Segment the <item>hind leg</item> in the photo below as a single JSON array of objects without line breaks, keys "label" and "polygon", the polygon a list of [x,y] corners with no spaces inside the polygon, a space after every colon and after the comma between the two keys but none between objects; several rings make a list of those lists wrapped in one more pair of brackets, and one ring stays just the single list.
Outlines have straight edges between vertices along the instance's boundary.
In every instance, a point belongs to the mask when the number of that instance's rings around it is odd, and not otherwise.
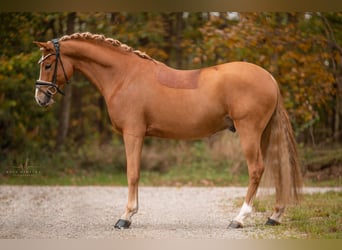
[{"label": "hind leg", "polygon": [[[286,206],[284,201],[286,200],[284,196],[284,192],[285,188],[283,184],[284,183],[290,183],[289,176],[286,176],[286,173],[281,172],[285,169],[281,168],[282,169],[276,168],[271,169],[273,170],[272,174],[269,174],[268,178],[270,178],[273,180],[275,187],[275,191],[276,202],[273,213],[272,213],[271,217],[269,217],[266,223],[266,225],[279,225],[281,221],[282,216],[285,211]],[[276,157],[274,158],[278,159],[274,162],[271,163],[274,164],[278,164],[277,165],[281,164],[280,160]],[[286,158],[286,152],[283,151],[281,156],[282,157],[285,155]],[[272,148],[278,151],[280,149],[276,147]],[[270,154],[277,155],[275,154],[277,153],[273,152]],[[270,162],[267,164],[271,164]]]},{"label": "hind leg", "polygon": [[276,186],[276,203],[272,216],[267,219],[266,225],[279,225],[281,221],[281,219],[286,207],[284,206],[286,205],[282,204],[280,194],[281,196],[281,193],[278,186],[277,188]]},{"label": "hind leg", "polygon": [[247,192],[244,203],[240,210],[239,214],[235,217],[231,223],[230,222],[229,228],[243,228],[244,219],[250,215],[252,211],[253,201],[256,195],[257,191],[264,169],[261,149],[260,144],[261,139],[262,129],[258,130],[254,127],[250,125],[254,124],[250,122],[238,123],[236,123],[236,128],[240,136],[240,141],[242,148],[244,154],[248,165],[249,183]]}]

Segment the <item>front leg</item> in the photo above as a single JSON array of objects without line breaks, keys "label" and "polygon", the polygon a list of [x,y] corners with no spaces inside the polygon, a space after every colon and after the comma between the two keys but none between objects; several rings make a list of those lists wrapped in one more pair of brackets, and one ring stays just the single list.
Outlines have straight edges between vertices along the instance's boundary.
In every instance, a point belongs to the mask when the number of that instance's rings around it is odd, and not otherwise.
[{"label": "front leg", "polygon": [[140,161],[143,142],[143,136],[139,136],[132,134],[128,133],[124,133],[123,137],[124,139],[127,167],[128,192],[128,200],[126,208],[124,213],[117,222],[114,227],[120,229],[124,229],[129,228],[131,222],[131,218],[138,210],[138,186],[140,174]]}]

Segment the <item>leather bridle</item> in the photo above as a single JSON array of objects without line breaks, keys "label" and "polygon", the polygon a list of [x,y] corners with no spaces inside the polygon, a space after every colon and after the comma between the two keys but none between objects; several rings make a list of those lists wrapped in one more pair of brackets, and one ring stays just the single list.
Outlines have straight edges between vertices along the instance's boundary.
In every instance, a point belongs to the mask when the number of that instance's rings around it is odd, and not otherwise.
[{"label": "leather bridle", "polygon": [[[54,70],[53,77],[51,82],[45,81],[38,79],[36,82],[36,88],[37,88],[44,93],[47,97],[51,97],[53,95],[58,92],[59,93],[63,95],[65,95],[64,93],[59,87],[56,83],[57,81],[57,77],[58,63],[60,62],[64,75],[67,84],[69,83],[60,55],[60,48],[58,39],[54,39],[52,40],[51,40],[53,44],[55,49],[55,53],[51,53],[41,58],[38,63],[40,64],[44,62],[47,58],[53,55],[57,56],[56,57]],[[39,88],[42,86],[48,86],[47,90],[45,91]],[[50,90],[53,89],[53,91]]]}]

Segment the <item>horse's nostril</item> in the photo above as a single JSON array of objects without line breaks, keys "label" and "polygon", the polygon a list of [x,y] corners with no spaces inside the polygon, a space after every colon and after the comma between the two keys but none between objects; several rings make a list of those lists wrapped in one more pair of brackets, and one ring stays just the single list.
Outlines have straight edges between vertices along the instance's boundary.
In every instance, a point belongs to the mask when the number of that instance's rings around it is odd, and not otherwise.
[{"label": "horse's nostril", "polygon": [[41,106],[44,106],[44,103],[42,101],[38,100],[38,104]]},{"label": "horse's nostril", "polygon": [[36,100],[39,106],[44,107],[46,106],[47,102],[43,101],[42,101],[38,98],[36,98]]}]

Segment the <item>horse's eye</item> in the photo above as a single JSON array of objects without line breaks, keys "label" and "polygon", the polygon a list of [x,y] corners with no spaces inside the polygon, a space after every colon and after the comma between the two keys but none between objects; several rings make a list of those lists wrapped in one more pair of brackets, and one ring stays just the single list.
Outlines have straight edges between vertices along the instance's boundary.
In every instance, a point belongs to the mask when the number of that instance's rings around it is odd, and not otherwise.
[{"label": "horse's eye", "polygon": [[51,64],[46,64],[45,66],[45,70],[47,70],[51,68]]}]

